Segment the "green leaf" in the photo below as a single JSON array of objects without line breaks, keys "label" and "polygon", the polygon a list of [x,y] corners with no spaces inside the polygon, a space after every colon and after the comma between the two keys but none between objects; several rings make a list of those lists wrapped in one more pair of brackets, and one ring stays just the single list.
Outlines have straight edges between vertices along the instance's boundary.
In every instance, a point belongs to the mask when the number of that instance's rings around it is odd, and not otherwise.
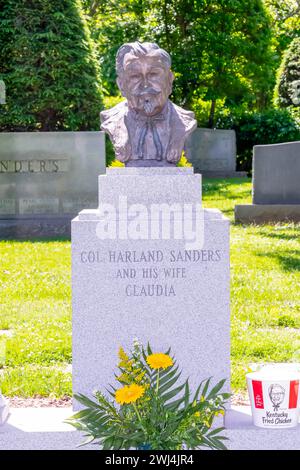
[{"label": "green leaf", "polygon": [[226,379],[223,379],[214,386],[207,397],[207,399],[211,399],[212,398],[221,390],[224,385],[226,381]]},{"label": "green leaf", "polygon": [[186,409],[189,405],[190,392],[188,380],[187,380],[185,384],[185,392],[184,399],[185,407]]},{"label": "green leaf", "polygon": [[74,394],[74,398],[80,403],[88,407],[100,409],[98,408],[102,407],[98,404],[100,403],[95,402],[86,396],[81,394]]},{"label": "green leaf", "polygon": [[212,378],[211,376],[210,378],[209,378],[205,381],[202,393],[202,396],[205,397],[208,390],[209,385]]},{"label": "green leaf", "polygon": [[221,437],[216,437],[211,440],[211,441],[216,449],[221,450],[227,450],[227,447],[223,444],[222,440],[229,440],[225,437],[223,437],[219,436]]},{"label": "green leaf", "polygon": [[175,396],[185,388],[186,384],[185,382],[184,384],[183,384],[169,392],[161,396],[162,399],[164,403],[175,397]]},{"label": "green leaf", "polygon": [[[199,394],[203,385],[206,381],[206,379],[204,379],[204,381],[203,379],[196,390],[195,394],[192,401],[193,401],[193,402],[198,400]],[[203,394],[204,396],[204,391]]]},{"label": "green leaf", "polygon": [[178,410],[178,409],[184,402],[185,398],[183,397],[180,398],[172,402],[165,404],[166,409],[167,409],[174,412],[174,411]]},{"label": "green leaf", "polygon": [[88,444],[92,443],[94,440],[95,442],[95,440],[94,436],[88,436],[86,440],[85,440],[80,444],[76,447],[81,447]]},{"label": "green leaf", "polygon": [[211,437],[225,430],[225,428],[224,427],[221,427],[213,429],[211,432],[209,432],[207,436],[210,437]]},{"label": "green leaf", "polygon": [[[167,373],[164,374],[160,373],[160,384],[163,385],[168,381],[172,379],[173,377],[177,372],[179,368],[179,366],[178,366],[175,368],[168,369]],[[180,373],[181,375],[181,372]]]},{"label": "green leaf", "polygon": [[[159,387],[159,394],[161,395],[165,393],[168,390],[176,383],[181,375],[181,371],[179,374],[174,377],[162,386]],[[174,375],[173,373],[172,375]]]},{"label": "green leaf", "polygon": [[[165,369],[160,370],[160,376],[161,380],[164,380],[166,376],[170,374],[170,373],[174,371],[176,363],[174,361],[173,365]],[[177,371],[177,368],[176,369]]]}]

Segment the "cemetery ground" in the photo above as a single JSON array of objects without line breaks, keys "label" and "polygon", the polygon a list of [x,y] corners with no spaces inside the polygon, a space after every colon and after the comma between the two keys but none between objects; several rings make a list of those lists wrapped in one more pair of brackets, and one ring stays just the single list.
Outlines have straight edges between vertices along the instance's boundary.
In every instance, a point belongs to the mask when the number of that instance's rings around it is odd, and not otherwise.
[{"label": "cemetery ground", "polygon": [[[232,387],[234,393],[246,391],[245,374],[250,363],[290,361],[300,361],[300,224],[284,224],[257,226],[233,225],[233,213],[235,204],[246,204],[251,202],[251,179],[205,179],[203,185],[203,203],[205,207],[218,208],[231,219],[231,331]],[[3,394],[9,397],[46,397],[56,399],[72,396],[71,372],[71,241],[61,239],[54,241],[0,241],[1,266],[0,273],[0,386]]]}]

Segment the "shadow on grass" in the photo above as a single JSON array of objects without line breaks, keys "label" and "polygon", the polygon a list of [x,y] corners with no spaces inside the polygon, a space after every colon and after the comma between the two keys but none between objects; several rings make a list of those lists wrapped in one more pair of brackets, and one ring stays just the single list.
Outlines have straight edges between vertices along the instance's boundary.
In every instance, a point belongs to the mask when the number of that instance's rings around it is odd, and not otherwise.
[{"label": "shadow on grass", "polygon": [[58,236],[56,237],[31,238],[18,239],[10,238],[0,238],[0,243],[4,242],[23,243],[38,243],[59,242],[63,242],[67,241],[70,242],[71,238],[67,236]]},{"label": "shadow on grass", "polygon": [[280,233],[275,233],[271,231],[266,231],[262,230],[258,232],[259,234],[265,237],[276,239],[289,240],[300,240],[300,224],[299,227],[299,233],[294,234]]},{"label": "shadow on grass", "polygon": [[277,260],[280,264],[282,268],[285,271],[292,272],[299,271],[300,273],[300,250],[295,250],[294,249],[293,254],[282,254],[274,252],[264,253],[253,253],[257,256],[262,257],[268,257]]},{"label": "shadow on grass", "polygon": [[206,199],[223,200],[229,200],[232,202],[236,201],[245,200],[251,198],[251,188],[246,188],[241,184],[238,190],[231,184],[225,182],[221,184],[203,184],[203,196],[204,200]]}]

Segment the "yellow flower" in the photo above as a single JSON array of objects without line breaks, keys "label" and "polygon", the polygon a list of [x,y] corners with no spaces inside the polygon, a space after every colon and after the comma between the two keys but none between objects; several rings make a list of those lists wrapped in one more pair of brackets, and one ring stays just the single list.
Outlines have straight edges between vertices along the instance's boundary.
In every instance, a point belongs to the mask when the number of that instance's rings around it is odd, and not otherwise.
[{"label": "yellow flower", "polygon": [[196,417],[200,417],[200,412],[198,411],[194,413],[195,418]]},{"label": "yellow flower", "polygon": [[135,381],[139,383],[140,382],[144,379],[145,373],[146,372],[142,372],[135,377]]},{"label": "yellow flower", "polygon": [[128,375],[129,374],[123,373],[117,377],[117,380],[121,383],[129,383],[130,381],[130,376]]},{"label": "yellow flower", "polygon": [[122,347],[120,347],[119,350],[118,354],[120,361],[118,365],[119,368],[123,368],[127,370],[131,370],[132,368],[132,361],[130,361],[129,357],[126,353]]},{"label": "yellow flower", "polygon": [[129,359],[128,355],[127,355],[122,347],[121,348],[120,346],[118,355],[120,360],[125,362],[129,361]]},{"label": "yellow flower", "polygon": [[147,357],[147,362],[152,369],[160,369],[160,368],[164,369],[169,367],[173,365],[173,361],[171,357],[169,355],[161,353],[154,353],[156,354],[152,354]]},{"label": "yellow flower", "polygon": [[115,398],[117,402],[117,403],[122,404],[121,405],[125,403],[127,404],[136,402],[139,398],[143,396],[145,392],[145,388],[142,386],[135,384],[131,384],[133,385],[127,385],[122,388],[117,390],[115,394]]}]

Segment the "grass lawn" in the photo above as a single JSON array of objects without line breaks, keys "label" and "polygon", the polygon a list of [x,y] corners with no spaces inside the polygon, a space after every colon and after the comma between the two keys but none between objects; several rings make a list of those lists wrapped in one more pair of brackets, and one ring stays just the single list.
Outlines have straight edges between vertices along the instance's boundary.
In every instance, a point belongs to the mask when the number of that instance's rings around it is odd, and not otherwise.
[{"label": "grass lawn", "polygon": [[[0,386],[4,395],[29,397],[37,395],[55,397],[70,396],[72,392],[70,367],[71,359],[71,328],[70,241],[30,242],[20,242],[2,241],[0,245],[1,264],[0,273],[1,290],[0,311]],[[245,372],[249,363],[271,361],[300,361],[300,225],[284,224],[273,226],[244,226],[231,224],[231,299],[232,331],[232,385],[234,392],[245,389]],[[249,179],[211,180],[204,180],[203,189],[204,206],[219,208],[233,221],[234,204],[251,202],[251,183]]]}]

